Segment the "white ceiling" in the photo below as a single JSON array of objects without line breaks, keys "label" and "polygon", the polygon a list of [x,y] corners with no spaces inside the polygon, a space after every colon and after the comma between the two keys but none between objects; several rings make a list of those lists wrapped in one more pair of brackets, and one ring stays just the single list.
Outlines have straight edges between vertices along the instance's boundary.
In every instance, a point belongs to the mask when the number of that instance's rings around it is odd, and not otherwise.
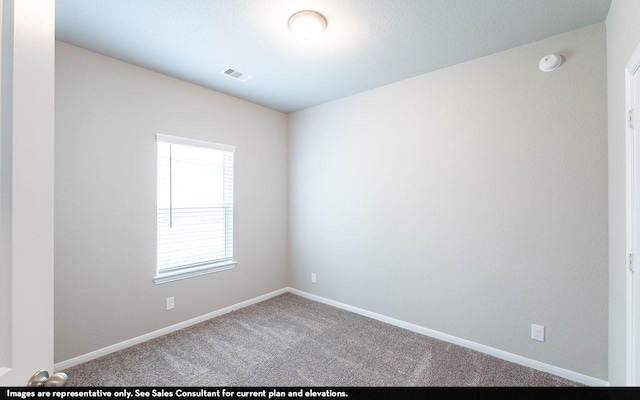
[{"label": "white ceiling", "polygon": [[[56,35],[59,40],[284,112],[295,111],[466,61],[597,23],[605,20],[611,0],[56,0]],[[294,12],[308,9],[320,12],[328,21],[327,32],[317,41],[309,44],[298,41],[287,28],[287,20]],[[252,80],[242,83],[219,73],[228,66],[254,76]]]}]

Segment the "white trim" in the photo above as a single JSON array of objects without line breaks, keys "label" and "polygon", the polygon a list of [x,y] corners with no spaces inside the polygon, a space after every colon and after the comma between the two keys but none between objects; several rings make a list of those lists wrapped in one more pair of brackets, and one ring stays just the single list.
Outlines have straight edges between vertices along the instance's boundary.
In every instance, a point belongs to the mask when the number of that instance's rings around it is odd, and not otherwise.
[{"label": "white trim", "polygon": [[100,357],[129,347],[188,327],[196,324],[260,302],[287,292],[288,288],[283,288],[218,310],[155,331],[109,346],[97,350],[74,358],[54,364],[54,371],[61,371],[74,366]]},{"label": "white trim", "polygon": [[286,287],[216,311],[164,328],[67,360],[54,364],[54,371],[60,371],[97,358],[161,336],[228,313],[288,292],[325,304],[349,311],[411,331],[481,352],[508,361],[575,381],[590,386],[609,386],[608,382],[603,380],[551,365],[464,339],[363,309],[289,287]]},{"label": "white trim", "polygon": [[12,86],[8,84],[12,77],[9,63],[12,59],[13,45],[9,35],[4,35],[3,29],[12,29],[11,23],[4,24],[4,17],[11,18],[10,9],[6,11],[4,1],[0,0],[0,134],[0,376],[10,371],[11,361],[11,291],[11,231],[12,169],[12,139],[11,135],[12,95]]},{"label": "white trim", "polygon": [[170,143],[173,144],[186,145],[202,147],[223,151],[230,152],[235,152],[236,147],[234,146],[221,144],[199,140],[160,134],[156,134],[156,142]]},{"label": "white trim", "polygon": [[541,371],[549,373],[587,385],[592,386],[609,386],[608,382],[603,380],[558,367],[511,353],[474,342],[410,323],[373,312],[329,299],[292,288],[288,288],[289,292],[309,299],[349,311],[421,334],[461,346],[493,356],[508,361]]},{"label": "white trim", "polygon": [[[633,109],[636,116],[635,108],[639,106],[634,104],[634,94],[632,90],[632,81],[640,78],[638,71],[640,64],[640,44],[634,52],[625,68],[625,94],[626,98],[625,107],[626,155],[626,252],[625,256],[626,296],[626,384],[630,386],[640,385],[640,381],[636,381],[640,367],[640,354],[636,349],[640,340],[640,321],[635,320],[639,317],[633,315],[638,313],[634,309],[634,303],[638,304],[639,300],[637,277],[634,285],[634,274],[628,268],[628,255],[634,253],[639,249],[634,249],[634,241],[638,242],[639,238],[634,238],[634,230],[638,230],[634,225],[635,212],[634,203],[640,201],[634,192],[635,186],[635,173],[638,154],[635,154],[635,126],[640,122],[634,117],[634,127],[630,127],[628,123],[628,111]],[[634,267],[638,268],[638,262]]]},{"label": "white trim", "polygon": [[234,259],[222,262],[209,264],[202,266],[191,268],[184,268],[169,272],[162,273],[153,278],[154,284],[161,284],[175,281],[189,278],[202,275],[234,269],[237,263]]}]

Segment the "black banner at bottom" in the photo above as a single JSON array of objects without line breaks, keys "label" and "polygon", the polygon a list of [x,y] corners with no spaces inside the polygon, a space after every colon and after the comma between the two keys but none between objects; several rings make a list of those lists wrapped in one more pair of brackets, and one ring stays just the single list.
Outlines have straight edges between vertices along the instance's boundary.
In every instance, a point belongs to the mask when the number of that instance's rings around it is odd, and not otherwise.
[{"label": "black banner at bottom", "polygon": [[494,400],[499,399],[522,400],[573,399],[592,400],[640,400],[640,388],[464,388],[422,387],[418,388],[392,387],[394,388],[342,387],[185,387],[125,387],[115,388],[111,387],[97,388],[31,388],[9,387],[0,389],[0,398],[20,400],[35,399],[120,399],[128,400],[149,399],[265,399],[269,400],[286,399],[428,399]]}]

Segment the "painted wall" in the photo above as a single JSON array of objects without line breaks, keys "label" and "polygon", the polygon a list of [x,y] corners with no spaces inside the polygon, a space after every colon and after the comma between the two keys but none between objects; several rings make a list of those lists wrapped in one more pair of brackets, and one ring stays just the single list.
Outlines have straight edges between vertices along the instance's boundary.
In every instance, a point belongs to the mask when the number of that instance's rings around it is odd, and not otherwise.
[{"label": "painted wall", "polygon": [[[287,286],[287,255],[288,163],[287,120],[284,114],[59,42],[56,47],[55,176],[55,361],[60,362]],[[155,133],[180,136],[236,146],[234,240],[237,265],[235,269],[159,285],[152,282],[156,267],[156,170]],[[165,312],[165,297],[175,296],[176,309]]]},{"label": "painted wall", "polygon": [[608,163],[609,185],[609,380],[612,385],[624,385],[626,381],[626,232],[626,207],[625,164],[626,160],[625,145],[625,67],[635,49],[640,43],[640,2],[633,0],[613,0],[606,21],[607,47],[608,105]]},{"label": "painted wall", "polygon": [[[290,276],[295,288],[600,379],[607,379],[607,135],[605,25],[599,24],[376,89],[292,114],[290,118]],[[551,74],[537,70],[541,56],[558,51],[566,57],[566,64]],[[543,343],[530,340],[530,323],[546,326],[547,341]],[[310,273],[317,273],[317,284],[310,283]]]}]

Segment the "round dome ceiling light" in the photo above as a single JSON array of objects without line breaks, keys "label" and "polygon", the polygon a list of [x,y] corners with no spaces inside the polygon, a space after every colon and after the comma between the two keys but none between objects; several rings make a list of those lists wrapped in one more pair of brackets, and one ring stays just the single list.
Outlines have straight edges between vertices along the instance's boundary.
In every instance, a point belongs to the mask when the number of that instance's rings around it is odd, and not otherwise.
[{"label": "round dome ceiling light", "polygon": [[327,26],[327,20],[320,14],[313,11],[300,11],[291,16],[288,22],[289,29],[292,31],[297,38],[303,41],[311,41],[317,39],[325,30]]},{"label": "round dome ceiling light", "polygon": [[556,54],[551,54],[545,56],[540,60],[539,65],[540,70],[544,72],[550,72],[556,70],[562,64],[564,60],[563,56]]}]

